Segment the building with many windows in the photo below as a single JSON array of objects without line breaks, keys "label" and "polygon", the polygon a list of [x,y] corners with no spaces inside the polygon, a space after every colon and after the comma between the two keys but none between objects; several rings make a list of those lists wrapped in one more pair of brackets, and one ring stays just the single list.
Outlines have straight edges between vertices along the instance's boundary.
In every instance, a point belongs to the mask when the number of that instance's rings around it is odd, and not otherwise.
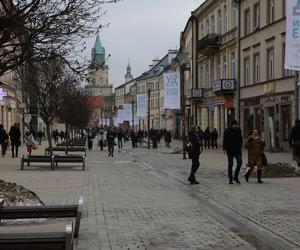
[{"label": "building with many windows", "polygon": [[187,23],[191,25],[192,35],[192,46],[191,50],[192,58],[192,65],[190,70],[191,80],[187,98],[190,106],[187,110],[187,114],[189,123],[189,127],[194,126],[200,126],[204,131],[207,127],[211,129],[216,128],[219,134],[222,135],[229,122],[236,117],[237,96],[236,91],[238,66],[237,62],[238,58],[238,8],[235,0],[207,0],[198,8],[193,12],[191,17]]},{"label": "building with many windows", "polygon": [[288,149],[288,140],[289,134],[292,124],[294,110],[292,104],[294,100],[294,72],[288,70],[284,70],[285,44],[285,1],[273,0],[256,1],[248,0],[244,0],[240,3],[241,13],[240,62],[241,82],[240,96],[241,108],[241,123],[245,137],[254,128],[261,130],[266,141],[267,149],[274,151]]}]

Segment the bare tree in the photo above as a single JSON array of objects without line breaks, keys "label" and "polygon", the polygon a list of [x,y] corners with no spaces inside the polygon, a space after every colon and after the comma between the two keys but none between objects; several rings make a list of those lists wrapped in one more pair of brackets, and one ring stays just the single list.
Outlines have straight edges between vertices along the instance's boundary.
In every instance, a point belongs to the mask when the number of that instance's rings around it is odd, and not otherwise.
[{"label": "bare tree", "polygon": [[62,104],[63,100],[63,96],[62,94],[67,83],[65,76],[65,64],[55,59],[51,60],[42,62],[39,64],[31,65],[30,71],[29,73],[30,77],[30,81],[27,81],[25,87],[26,91],[29,95],[30,103],[37,105],[38,113],[44,122],[46,126],[46,130],[48,141],[50,154],[54,153],[53,152],[52,147],[51,133],[50,128],[57,115],[59,108]]},{"label": "bare tree", "polygon": [[63,0],[0,0],[0,75],[9,70],[14,69],[25,62],[42,62],[52,57],[53,49],[59,58],[67,63],[69,67],[80,73],[84,67],[78,60],[76,53],[82,52],[85,48],[84,38],[94,35],[100,29],[106,25],[101,24],[102,16],[106,13],[103,9],[104,4],[109,3],[115,3],[121,0]]},{"label": "bare tree", "polygon": [[80,84],[80,79],[75,75],[71,71],[69,77],[67,77],[63,92],[62,93],[62,102],[58,110],[57,116],[61,122],[64,122],[66,126],[66,134],[69,135],[69,129],[73,129],[75,128],[82,129],[87,127],[89,123],[92,113],[92,109],[88,102],[87,95],[84,89]]}]

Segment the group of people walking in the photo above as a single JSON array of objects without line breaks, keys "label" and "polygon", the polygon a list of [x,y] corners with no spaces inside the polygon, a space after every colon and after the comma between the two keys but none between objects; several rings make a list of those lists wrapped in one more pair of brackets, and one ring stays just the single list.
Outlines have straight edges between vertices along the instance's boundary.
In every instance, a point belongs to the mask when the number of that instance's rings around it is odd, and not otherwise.
[{"label": "group of people walking", "polygon": [[[223,138],[223,151],[227,154],[228,164],[228,172],[229,184],[234,184],[234,182],[240,184],[239,176],[242,163],[242,157],[243,139],[241,130],[237,121],[233,120],[228,128],[225,130]],[[249,135],[246,141],[245,146],[248,150],[248,157],[247,170],[245,174],[245,181],[248,182],[250,175],[254,170],[256,166],[257,169],[257,175],[258,183],[263,183],[262,178],[262,168],[266,163],[266,158],[263,151],[264,151],[265,142],[262,139],[257,129],[253,129],[253,130]],[[189,135],[189,141],[187,145],[189,156],[192,160],[191,171],[188,180],[191,185],[198,184],[200,183],[195,179],[195,175],[200,165],[199,158],[202,151],[201,146],[201,131],[196,127],[192,129]],[[237,163],[234,173],[233,172],[233,168],[234,158]]]}]

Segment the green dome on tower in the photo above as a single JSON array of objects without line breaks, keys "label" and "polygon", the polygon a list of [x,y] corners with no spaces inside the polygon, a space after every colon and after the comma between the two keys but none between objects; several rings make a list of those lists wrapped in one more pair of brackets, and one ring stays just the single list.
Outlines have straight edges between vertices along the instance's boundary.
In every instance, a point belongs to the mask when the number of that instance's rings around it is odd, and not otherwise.
[{"label": "green dome on tower", "polygon": [[104,64],[105,60],[105,49],[102,45],[99,35],[97,35],[95,43],[93,48],[92,49],[92,54],[91,52],[92,58],[92,64],[95,65],[100,65]]}]

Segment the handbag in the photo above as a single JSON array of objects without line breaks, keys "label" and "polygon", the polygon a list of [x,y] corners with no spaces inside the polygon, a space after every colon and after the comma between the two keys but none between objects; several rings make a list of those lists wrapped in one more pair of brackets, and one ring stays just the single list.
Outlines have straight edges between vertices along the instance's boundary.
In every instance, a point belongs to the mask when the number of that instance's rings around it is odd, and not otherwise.
[{"label": "handbag", "polygon": [[38,147],[35,143],[34,145],[33,143],[32,148],[34,150],[38,149]]},{"label": "handbag", "polygon": [[268,161],[266,156],[265,153],[263,153],[261,154],[262,160],[262,165],[264,166],[268,166]]}]

